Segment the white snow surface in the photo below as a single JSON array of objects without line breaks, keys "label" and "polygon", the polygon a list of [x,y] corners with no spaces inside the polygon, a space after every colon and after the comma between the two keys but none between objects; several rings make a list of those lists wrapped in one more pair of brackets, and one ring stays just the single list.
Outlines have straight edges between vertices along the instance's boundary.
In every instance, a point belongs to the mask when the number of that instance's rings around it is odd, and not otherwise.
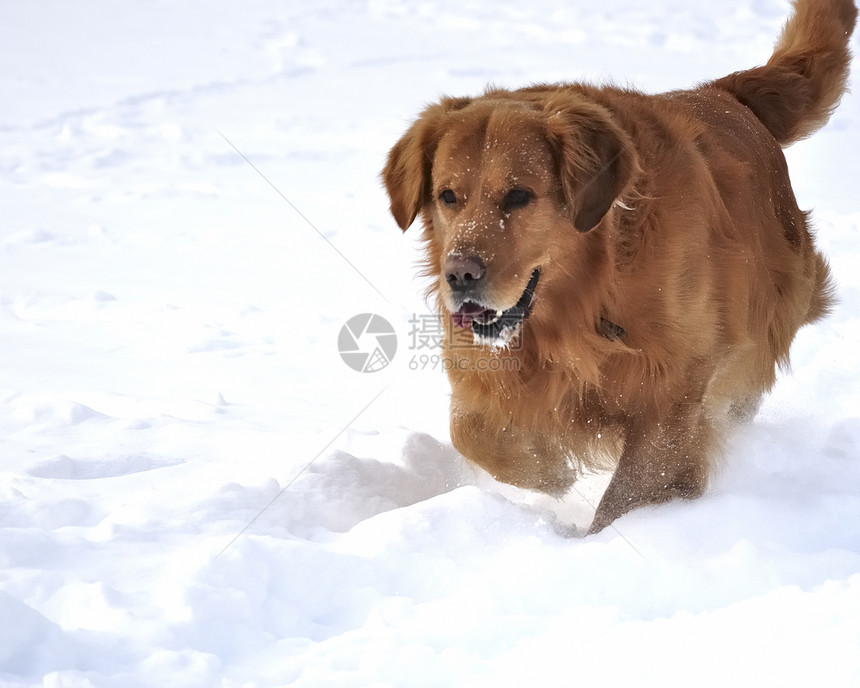
[{"label": "white snow surface", "polygon": [[[499,485],[464,462],[451,447],[447,426],[448,388],[432,343],[414,332],[430,313],[416,272],[418,227],[402,235],[389,215],[378,175],[388,149],[424,104],[442,95],[478,94],[488,83],[511,87],[542,81],[585,80],[633,85],[651,93],[690,85],[764,62],[790,6],[782,0],[550,2],[347,0],[216,2],[7,1],[0,4],[0,204],[0,685],[6,687],[535,686],[860,686],[860,258],[860,100],[848,95],[826,129],[787,152],[797,197],[810,209],[839,284],[840,305],[827,321],[802,331],[793,347],[793,371],[783,377],[753,423],[730,438],[721,469],[702,499],[634,511],[597,536],[571,538],[565,526],[586,524],[606,476],[591,476],[565,505]],[[378,373],[354,373],[337,354],[342,323],[359,313],[379,313],[395,326],[399,348],[392,364]]]}]

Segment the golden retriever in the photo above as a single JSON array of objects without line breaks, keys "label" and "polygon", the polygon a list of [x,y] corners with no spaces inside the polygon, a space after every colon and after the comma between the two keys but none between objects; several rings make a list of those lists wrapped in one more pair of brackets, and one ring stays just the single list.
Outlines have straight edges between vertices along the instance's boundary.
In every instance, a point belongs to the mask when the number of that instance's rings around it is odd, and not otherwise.
[{"label": "golden retriever", "polygon": [[627,89],[580,84],[542,85],[515,90],[490,89],[479,97],[445,98],[424,110],[391,151],[382,175],[397,224],[405,231],[420,214],[423,222],[427,272],[447,331],[445,349],[451,386],[451,435],[456,450],[501,481],[555,495],[565,494],[583,467],[606,466],[606,456],[618,465],[597,509],[590,531],[597,532],[633,507],[703,494],[726,420],[750,418],[775,381],[776,369],[788,365],[789,347],[799,327],[825,316],[834,298],[827,262],[814,246],[807,215],[797,207],[781,148],[812,133],[826,122],[844,92],[850,58],[848,43],[858,12],[851,0],[798,0],[767,64],[689,89],[651,96]]}]

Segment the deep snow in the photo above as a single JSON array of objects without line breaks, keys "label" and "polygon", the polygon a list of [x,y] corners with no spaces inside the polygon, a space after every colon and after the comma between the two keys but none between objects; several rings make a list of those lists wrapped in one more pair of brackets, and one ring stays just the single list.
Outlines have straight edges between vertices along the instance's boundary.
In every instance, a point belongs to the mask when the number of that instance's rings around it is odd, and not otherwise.
[{"label": "deep snow", "polygon": [[[826,322],[801,332],[793,348],[793,364],[752,424],[731,438],[720,473],[702,500],[634,511],[596,537],[565,538],[566,525],[585,521],[602,483],[596,475],[565,505],[493,483],[460,460],[447,437],[447,385],[437,366],[421,281],[413,278],[417,231],[398,232],[377,179],[386,152],[424,103],[440,95],[477,93],[489,82],[506,86],[563,79],[614,80],[654,92],[692,84],[764,61],[790,6],[781,0],[726,0],[709,6],[677,0],[589,3],[379,0],[221,3],[40,0],[0,3],[0,203],[0,355],[0,686],[80,687],[618,685],[860,686],[860,318],[859,107],[848,95],[827,128],[787,152],[800,205],[814,208],[820,241],[839,281],[840,306]],[[392,364],[378,373],[356,373],[344,364],[336,350],[342,324],[359,313],[379,313],[395,327],[399,348]]]}]

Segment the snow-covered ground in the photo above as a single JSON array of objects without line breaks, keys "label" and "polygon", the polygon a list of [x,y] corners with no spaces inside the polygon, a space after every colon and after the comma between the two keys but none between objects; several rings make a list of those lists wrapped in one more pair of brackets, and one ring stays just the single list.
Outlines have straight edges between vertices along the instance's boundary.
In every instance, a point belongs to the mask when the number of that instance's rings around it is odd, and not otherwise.
[{"label": "snow-covered ground", "polygon": [[[768,398],[755,422],[730,441],[721,473],[702,500],[635,511],[596,537],[564,538],[550,502],[499,485],[463,464],[447,436],[447,384],[436,364],[429,316],[415,272],[417,228],[402,236],[392,220],[377,176],[389,148],[423,104],[442,94],[478,93],[488,82],[511,87],[535,81],[612,79],[654,92],[689,85],[764,61],[790,6],[782,0],[552,2],[345,0],[220,2],[7,1],[0,4],[0,208],[0,685],[4,687],[475,686],[860,686],[860,212],[860,99],[848,96],[827,128],[787,153],[801,206],[814,208],[820,244],[832,259],[842,304],[825,323],[801,332],[793,351],[794,369]],[[378,373],[354,373],[337,353],[341,325],[361,312],[380,314],[394,326],[399,347],[392,364]],[[582,524],[601,484],[594,477],[561,516]]]}]

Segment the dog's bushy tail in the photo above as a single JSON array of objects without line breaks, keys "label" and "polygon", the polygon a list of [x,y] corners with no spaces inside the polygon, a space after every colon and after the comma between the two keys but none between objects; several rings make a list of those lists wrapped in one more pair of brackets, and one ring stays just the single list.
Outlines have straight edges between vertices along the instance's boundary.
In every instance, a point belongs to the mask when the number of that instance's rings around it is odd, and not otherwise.
[{"label": "dog's bushy tail", "polygon": [[794,13],[787,22],[766,65],[732,74],[715,81],[712,85],[728,91],[751,110],[783,147],[808,136],[826,123],[845,91],[850,59],[848,44],[857,16],[857,8],[852,0],[794,0]]}]

